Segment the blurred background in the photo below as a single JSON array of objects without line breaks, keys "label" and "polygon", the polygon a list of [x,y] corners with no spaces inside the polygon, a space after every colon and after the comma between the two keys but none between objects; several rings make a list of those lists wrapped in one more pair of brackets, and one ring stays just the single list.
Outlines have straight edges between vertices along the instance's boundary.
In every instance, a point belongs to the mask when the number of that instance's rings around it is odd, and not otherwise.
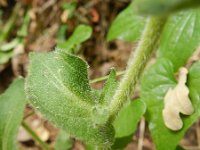
[{"label": "blurred background", "polygon": [[[54,50],[58,42],[67,40],[70,37],[77,26],[81,24],[85,24],[91,26],[93,30],[91,37],[78,48],[78,55],[86,60],[90,66],[89,71],[89,76],[91,80],[108,74],[111,67],[115,67],[119,71],[124,70],[131,50],[135,45],[134,44],[117,40],[110,42],[106,42],[106,36],[112,22],[120,11],[127,7],[130,4],[131,0],[17,0],[0,0],[0,93],[2,93],[17,76],[26,76],[29,62],[28,56],[30,52],[46,52]],[[42,140],[47,142],[52,147],[54,146],[56,137],[59,130],[42,117],[40,113],[34,111],[30,105],[27,105],[24,115],[24,119],[27,123]],[[22,150],[40,150],[41,148],[23,128],[20,129],[17,139]],[[198,145],[198,138],[200,134],[198,123],[196,123],[188,132],[181,143],[189,149],[195,149],[194,145]],[[139,136],[141,132],[146,127],[143,120],[143,129],[139,128],[135,135],[133,137],[132,143],[129,144],[126,149],[135,150],[138,146]],[[152,150],[154,147],[148,131],[145,130],[144,135],[143,148],[147,150]],[[84,145],[79,141],[72,140],[72,144],[70,148],[76,150],[85,150]],[[92,84],[93,88],[100,89],[104,83],[100,82],[98,83]]]}]

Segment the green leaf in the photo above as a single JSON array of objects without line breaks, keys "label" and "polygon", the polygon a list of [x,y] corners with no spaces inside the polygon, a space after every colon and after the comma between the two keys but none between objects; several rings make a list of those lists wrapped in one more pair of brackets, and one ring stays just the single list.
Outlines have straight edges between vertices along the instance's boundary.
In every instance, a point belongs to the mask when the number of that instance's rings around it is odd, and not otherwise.
[{"label": "green leaf", "polygon": [[195,109],[195,113],[189,117],[185,119],[186,123],[187,124],[186,128],[188,128],[199,118],[200,114],[200,98],[199,100],[200,94],[200,69],[199,71],[200,67],[200,61],[199,61],[194,64],[193,65],[190,69],[189,71],[188,80],[187,84],[190,90],[190,97],[192,101],[192,103]]},{"label": "green leaf", "polygon": [[114,144],[112,146],[112,150],[121,150],[125,148],[132,140],[133,139],[133,135],[132,134],[130,135],[125,137],[117,138],[115,140]]},{"label": "green leaf", "polygon": [[86,145],[86,150],[94,150],[96,147],[92,145]]},{"label": "green leaf", "polygon": [[138,40],[140,36],[142,31],[144,28],[145,20],[143,17],[139,16],[138,15],[134,13],[133,8],[133,3],[129,5],[125,10],[121,12],[113,22],[110,28],[107,36],[107,40],[110,41],[116,39],[124,40],[127,41],[132,42]]},{"label": "green leaf", "polygon": [[57,33],[57,41],[60,42],[64,41],[65,39],[65,38],[66,34],[65,36],[67,29],[68,31],[68,26],[66,25],[60,25],[59,29]]},{"label": "green leaf", "polygon": [[137,128],[138,123],[144,114],[146,110],[146,108],[145,103],[138,99],[136,100],[134,100],[130,103],[126,105],[122,108],[113,124],[115,129],[115,137],[116,139],[114,145],[111,147],[114,149],[121,149],[125,147],[132,139],[132,137],[134,133]]},{"label": "green leaf", "polygon": [[4,28],[0,30],[2,30],[0,36],[0,44],[4,42],[4,40],[5,42],[7,38],[15,25],[16,25],[15,22],[17,19],[18,13],[20,9],[20,5],[18,4],[16,4],[13,10],[11,15],[6,23],[3,27]]},{"label": "green leaf", "polygon": [[26,102],[26,100],[24,90],[24,80],[21,78],[15,80],[6,91],[6,92],[1,95],[0,96],[0,149],[3,150],[15,150],[17,149],[16,138],[18,130],[19,127],[23,117],[23,112]]},{"label": "green leaf", "polygon": [[35,107],[45,115],[50,121],[54,122],[57,126],[62,128],[68,132],[71,135],[86,142],[96,145],[106,146],[110,146],[113,142],[114,138],[114,133],[112,125],[108,124],[97,124],[93,118],[93,114],[94,108],[98,107],[98,98],[90,88],[89,83],[87,72],[87,64],[81,59],[73,55],[66,53],[62,53],[60,50],[55,52],[47,53],[32,53],[30,56],[30,64],[29,73],[26,82],[26,89],[27,95],[29,99]]},{"label": "green leaf", "polygon": [[181,12],[177,14],[170,17],[164,29],[161,39],[160,48],[158,52],[159,59],[160,58],[166,58],[172,61],[172,62],[174,66],[174,70],[177,71],[178,68],[186,63],[187,59],[189,58],[199,45],[200,43],[200,27],[199,29],[200,23],[200,10],[198,9],[194,9],[187,11]]},{"label": "green leaf", "polygon": [[176,150],[186,150],[184,148],[179,145],[176,147]]},{"label": "green leaf", "polygon": [[116,79],[116,71],[113,69],[112,68],[108,78],[102,91],[93,91],[97,93],[95,94],[100,96],[98,96],[99,98],[98,103],[101,104],[94,107],[93,112],[93,118],[96,123],[101,124],[107,121],[109,116],[109,113],[107,107],[111,101],[113,96],[115,93],[116,89],[118,85],[118,83]]},{"label": "green leaf", "polygon": [[170,87],[172,88],[176,85],[176,81],[173,69],[173,65],[169,60],[165,59],[160,59],[157,63],[150,67],[149,71],[146,71],[143,77],[141,85],[141,99],[146,103],[147,107],[146,119],[149,123],[149,128],[155,144],[157,149],[158,150],[171,150],[175,149],[181,139],[184,135],[187,130],[197,119],[200,114],[200,109],[199,111],[200,103],[199,99],[200,93],[199,87],[200,83],[200,64],[199,62],[192,66],[189,72],[188,81],[188,86],[190,90],[190,97],[195,108],[195,113],[189,116],[182,116],[183,124],[184,124],[183,128],[179,131],[172,131],[165,126],[163,120],[162,116],[162,112],[164,104],[164,97],[166,93]]},{"label": "green leaf", "polygon": [[17,38],[8,43],[2,44],[0,47],[0,51],[5,52],[12,50],[16,47],[18,47],[16,46],[20,44],[20,40]]},{"label": "green leaf", "polygon": [[91,34],[92,34],[92,30],[90,26],[84,25],[79,25],[75,30],[74,32],[68,40],[63,42],[64,41],[59,42],[59,40],[57,45],[58,49],[65,49],[63,50],[67,49],[68,52],[72,53],[76,53],[77,49],[77,45],[78,46],[83,42],[90,38]]},{"label": "green leaf", "polygon": [[30,19],[30,14],[28,10],[24,16],[23,22],[21,27],[19,30],[18,29],[17,36],[23,38],[27,36],[28,34],[28,28],[30,21],[31,17]]},{"label": "green leaf", "polygon": [[71,18],[73,15],[76,8],[77,4],[76,2],[63,2],[62,7],[62,9],[68,12],[68,18]]},{"label": "green leaf", "polygon": [[55,148],[55,150],[68,150],[73,146],[73,142],[71,138],[70,140],[70,136],[65,132],[66,131],[60,130],[58,135],[56,139]]},{"label": "green leaf", "polygon": [[109,78],[108,78],[104,87],[101,93],[100,98],[100,103],[107,105],[108,105],[112,98],[115,92],[118,85],[118,83],[116,79],[116,71],[113,69],[111,69],[111,71],[109,75]]},{"label": "green leaf", "polygon": [[135,6],[135,10],[140,13],[143,14],[149,15],[150,14],[157,15],[163,13],[169,13],[180,10],[188,8],[195,7],[199,6],[200,2],[197,0],[165,0],[167,1],[161,0],[135,0],[134,2]]},{"label": "green leaf", "polygon": [[4,64],[8,62],[11,57],[12,59],[13,53],[13,51],[3,52],[0,51],[0,64]]},{"label": "green leaf", "polygon": [[138,123],[140,120],[142,116],[145,112],[146,108],[144,102],[138,99],[139,100],[132,100],[130,104],[126,105],[122,108],[113,124],[115,129],[115,137],[118,138],[128,136],[134,133],[137,128]]},{"label": "green leaf", "polygon": [[149,128],[155,144],[157,149],[158,150],[171,150],[175,149],[176,145],[177,145],[179,140],[177,138],[176,132],[171,131],[167,128],[165,126],[162,117],[162,112],[164,105],[163,100],[165,95],[167,91],[170,87],[174,87],[176,84],[176,80],[174,76],[173,70],[173,66],[170,61],[166,59],[162,59],[157,62],[157,63],[150,67],[148,71],[145,72],[143,77],[141,81],[141,99],[145,102],[147,106],[147,110],[146,117],[145,117],[149,123]]}]

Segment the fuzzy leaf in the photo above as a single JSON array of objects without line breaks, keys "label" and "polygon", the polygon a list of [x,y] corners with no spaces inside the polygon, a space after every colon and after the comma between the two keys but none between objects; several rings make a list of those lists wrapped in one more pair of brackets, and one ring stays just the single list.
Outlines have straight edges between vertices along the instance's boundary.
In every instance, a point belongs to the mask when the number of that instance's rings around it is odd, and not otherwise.
[{"label": "fuzzy leaf", "polygon": [[113,69],[112,69],[109,75],[109,78],[108,78],[104,87],[101,93],[100,97],[100,101],[101,103],[106,105],[109,104],[109,103],[111,100],[113,96],[118,85],[116,78],[116,71]]},{"label": "fuzzy leaf", "polygon": [[57,33],[57,39],[56,37],[58,44],[57,46],[59,47],[59,43],[62,43],[65,39],[67,29],[68,31],[68,26],[66,25],[60,25],[60,26]]},{"label": "fuzzy leaf", "polygon": [[162,13],[170,13],[174,11],[177,11],[183,9],[192,7],[199,6],[200,2],[197,0],[165,0],[167,1],[161,0],[135,0],[134,2],[136,11],[138,11],[140,13],[148,15],[151,14],[157,15],[158,14],[160,15]]},{"label": "fuzzy leaf", "polygon": [[[134,133],[137,128],[138,123],[145,112],[146,108],[145,103],[138,99],[136,100],[134,100],[124,106],[119,113],[116,119],[113,123],[113,125],[115,129],[115,141],[113,145],[112,144],[112,149],[115,150],[123,149],[127,144],[131,142],[132,138]],[[91,145],[87,145],[87,150],[91,150],[95,149],[95,147]],[[110,75],[112,76],[112,72]]]},{"label": "fuzzy leaf", "polygon": [[108,110],[107,108],[109,107],[107,107],[112,99],[112,98],[115,93],[116,89],[118,85],[118,83],[116,79],[116,71],[113,69],[112,68],[108,78],[102,91],[97,91],[95,92],[100,92],[95,95],[99,95],[99,101],[98,99],[100,105],[96,105],[98,106],[94,107],[93,112],[93,118],[96,123],[101,124],[107,121],[109,116]]},{"label": "fuzzy leaf", "polygon": [[87,73],[87,64],[80,58],[70,54],[64,53],[60,51],[48,53],[32,53],[30,56],[30,64],[29,73],[28,77],[26,81],[26,89],[27,95],[29,99],[35,107],[39,109],[50,121],[54,122],[57,126],[62,128],[67,131],[71,135],[87,142],[95,145],[108,146],[112,144],[114,138],[114,134],[112,125],[96,124],[93,117],[92,118],[94,109],[98,104],[98,98],[90,88]]},{"label": "fuzzy leaf", "polygon": [[66,49],[69,51],[67,52],[74,53],[75,53],[77,49],[75,48],[78,46],[83,42],[90,38],[91,34],[92,34],[92,30],[90,26],[84,25],[79,25],[75,30],[74,32],[67,41],[58,41],[58,43],[57,47],[60,49]]},{"label": "fuzzy leaf", "polygon": [[23,116],[23,112],[26,102],[26,100],[24,90],[24,81],[21,77],[20,79],[16,79],[5,92],[1,95],[0,96],[0,149],[3,150],[15,150],[17,149],[16,138],[19,126],[20,126]]},{"label": "fuzzy leaf", "polygon": [[183,123],[183,128],[179,131],[174,132],[167,128],[164,124],[162,116],[162,112],[164,105],[164,97],[169,88],[174,88],[176,85],[176,80],[174,75],[173,66],[169,60],[165,59],[160,59],[157,63],[150,67],[149,71],[146,71],[142,79],[141,88],[141,99],[146,103],[147,107],[146,119],[149,123],[149,128],[155,144],[157,149],[158,150],[174,150],[183,136],[187,130],[197,119],[200,114],[199,108],[200,104],[199,100],[200,94],[199,86],[200,84],[200,63],[196,63],[190,70],[188,80],[188,86],[190,90],[190,97],[195,110],[195,112],[190,116],[181,116]]},{"label": "fuzzy leaf", "polygon": [[164,29],[163,33],[161,37],[160,50],[159,48],[158,54],[159,58],[166,58],[172,61],[172,62],[174,66],[174,70],[177,71],[179,67],[183,66],[186,62],[188,58],[189,58],[199,45],[200,43],[200,28],[199,30],[200,22],[200,10],[198,9],[191,9],[193,10],[184,11],[170,17]]},{"label": "fuzzy leaf", "polygon": [[61,130],[60,130],[58,135],[56,139],[55,148],[55,150],[69,150],[73,145],[73,143],[72,138],[71,140],[69,136],[65,131]]},{"label": "fuzzy leaf", "polygon": [[133,3],[126,8],[126,9],[121,12],[113,22],[110,28],[107,36],[107,40],[110,41],[116,39],[124,40],[127,41],[132,42],[138,40],[140,36],[142,31],[144,28],[145,20],[143,17],[139,16],[138,15],[134,13],[133,8]]}]

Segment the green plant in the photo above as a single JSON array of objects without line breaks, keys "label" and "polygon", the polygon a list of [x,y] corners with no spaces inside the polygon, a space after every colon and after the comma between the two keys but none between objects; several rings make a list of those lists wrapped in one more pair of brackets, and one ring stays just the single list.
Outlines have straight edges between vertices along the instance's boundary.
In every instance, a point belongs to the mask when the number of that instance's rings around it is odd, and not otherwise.
[{"label": "green plant", "polygon": [[[12,41],[8,42],[7,43],[7,38],[8,38],[10,33],[14,27],[15,26],[15,22],[17,19],[17,13],[20,9],[20,5],[18,4],[17,4],[14,9],[11,16],[7,22],[4,26],[2,30],[1,32],[0,30],[0,64],[4,64],[8,62],[10,58],[16,55],[14,52],[14,49],[20,46],[22,46],[23,48],[24,43],[24,39],[27,35],[27,30],[29,23],[30,19],[29,12],[27,11],[24,16],[24,18],[22,21],[22,25],[20,29],[18,31],[16,36]],[[23,49],[22,50],[23,52]]]},{"label": "green plant", "polygon": [[[153,0],[136,0],[129,5],[115,20],[110,29],[107,38],[109,40],[118,39],[133,42],[141,38],[135,51],[131,55],[126,69],[120,83],[116,79],[116,72],[112,68],[103,89],[98,91],[91,88],[89,84],[100,80],[89,81],[87,72],[88,66],[84,60],[75,55],[80,44],[89,38],[91,34],[90,27],[82,25],[77,28],[72,36],[66,41],[62,40],[58,42],[58,47],[55,51],[47,53],[30,53],[30,60],[29,73],[25,83],[25,91],[27,98],[35,108],[41,112],[49,121],[54,123],[58,127],[62,129],[61,134],[66,132],[72,137],[76,138],[85,142],[87,149],[122,149],[129,143],[138,123],[143,115],[148,123],[151,134],[157,150],[165,150],[182,149],[178,145],[180,140],[188,129],[198,118],[200,114],[199,108],[200,84],[200,62],[198,61],[188,68],[189,71],[186,84],[189,90],[189,94],[194,110],[193,114],[186,116],[180,116],[184,126],[178,131],[173,131],[166,127],[162,114],[164,107],[164,98],[168,90],[176,87],[177,83],[175,74],[181,67],[185,65],[200,43],[200,11],[198,7],[199,3],[193,0],[185,0],[181,2],[178,0],[171,1]],[[8,141],[4,137],[5,131],[13,129],[4,123],[0,132],[1,147],[6,150],[4,147],[9,145]],[[0,102],[9,104],[11,100],[10,93],[16,93],[15,88],[15,83],[0,98]],[[146,67],[144,74],[142,73],[150,57],[157,48],[157,60],[153,65]],[[140,98],[131,102],[131,95],[137,83],[140,87]],[[50,149],[24,124],[22,124],[41,145],[45,149]],[[71,146],[69,137],[66,133],[66,137],[61,135],[58,142],[66,144],[62,140],[68,141],[67,147]],[[22,95],[16,95],[19,100],[25,100],[22,83],[19,89]],[[1,115],[0,120],[6,116]],[[19,125],[21,117],[16,124]],[[2,115],[6,111],[2,109]],[[64,148],[60,143],[60,149]],[[146,14],[141,17],[140,14]],[[0,105],[1,108],[6,106]],[[193,8],[194,4],[197,8]],[[133,11],[137,9],[137,13]]]}]

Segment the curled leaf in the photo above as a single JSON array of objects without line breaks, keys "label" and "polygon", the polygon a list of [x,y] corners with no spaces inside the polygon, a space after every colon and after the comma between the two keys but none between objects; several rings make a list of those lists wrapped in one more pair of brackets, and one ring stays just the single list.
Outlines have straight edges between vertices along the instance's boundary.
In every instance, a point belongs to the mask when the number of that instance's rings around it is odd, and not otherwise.
[{"label": "curled leaf", "polygon": [[[99,104],[98,97],[92,90],[89,85],[87,70],[88,66],[86,62],[76,56],[56,50],[55,52],[47,53],[32,53],[30,56],[30,63],[29,72],[28,76],[26,80],[26,93],[28,98],[35,107],[48,119],[60,128],[67,132],[71,136],[84,141],[93,145],[100,145],[103,147],[107,147],[111,146],[114,141],[114,127],[110,124],[98,124],[93,116],[94,108],[101,108],[101,104]],[[100,121],[104,120],[105,115],[100,117],[102,117]],[[96,114],[101,114],[101,112],[97,112]],[[101,109],[97,109],[97,111],[101,111]],[[100,116],[95,116],[97,118]]]},{"label": "curled leaf", "polygon": [[190,100],[189,95],[189,90],[187,86],[185,84],[187,80],[187,73],[188,73],[187,69],[182,67],[180,70],[179,79],[178,83],[174,89],[170,88],[164,98],[164,103],[165,105],[162,113],[165,125],[170,129],[176,131],[181,129],[183,125],[183,123],[181,119],[180,114],[181,113],[185,115],[191,115],[194,111],[194,109]]}]

